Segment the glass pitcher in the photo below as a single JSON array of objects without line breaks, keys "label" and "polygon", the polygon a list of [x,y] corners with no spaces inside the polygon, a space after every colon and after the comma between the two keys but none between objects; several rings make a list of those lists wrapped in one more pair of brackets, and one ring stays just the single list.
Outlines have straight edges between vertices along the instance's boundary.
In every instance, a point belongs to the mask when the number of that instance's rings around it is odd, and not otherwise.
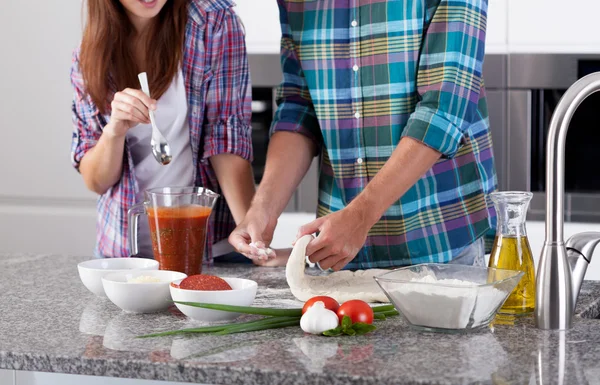
[{"label": "glass pitcher", "polygon": [[504,314],[523,315],[533,313],[535,306],[535,269],[529,242],[527,236],[525,221],[528,207],[533,194],[526,192],[494,192],[490,196],[495,206],[497,214],[497,230],[489,261],[489,267],[514,270],[519,270],[524,272],[522,279],[509,296],[499,312]]},{"label": "glass pitcher", "polygon": [[138,220],[140,214],[147,214],[154,257],[159,263],[159,269],[182,272],[188,275],[201,274],[206,240],[206,228],[210,214],[219,195],[207,189],[200,187],[165,187],[146,190],[144,202],[135,205],[128,211],[129,221],[129,241],[130,251],[132,255],[138,254],[137,234]]}]

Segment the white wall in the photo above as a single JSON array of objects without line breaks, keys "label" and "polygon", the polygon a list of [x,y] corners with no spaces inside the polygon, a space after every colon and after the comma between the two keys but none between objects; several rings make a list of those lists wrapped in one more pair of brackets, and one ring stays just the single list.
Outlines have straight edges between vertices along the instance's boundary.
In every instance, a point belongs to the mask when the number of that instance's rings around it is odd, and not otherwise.
[{"label": "white wall", "polygon": [[600,2],[596,0],[508,0],[508,49],[512,52],[539,52],[596,53],[600,52],[600,35],[598,25],[598,15],[600,15]]},{"label": "white wall", "polygon": [[[598,33],[598,15],[600,15],[600,0],[569,0],[567,7],[564,0],[488,0],[487,53],[531,52],[540,53],[600,53],[600,33]],[[249,53],[278,53],[280,32],[276,17],[278,13],[276,2],[272,0],[238,0],[238,12],[246,25]]]},{"label": "white wall", "polygon": [[77,0],[55,2],[39,0],[25,1],[0,1],[0,50],[2,57],[0,61],[0,121],[3,143],[0,157],[0,252],[69,252],[91,255],[94,237],[95,197],[86,190],[80,177],[70,165],[71,117],[70,109],[71,95],[69,72],[72,51],[79,42],[81,31],[81,1]]}]

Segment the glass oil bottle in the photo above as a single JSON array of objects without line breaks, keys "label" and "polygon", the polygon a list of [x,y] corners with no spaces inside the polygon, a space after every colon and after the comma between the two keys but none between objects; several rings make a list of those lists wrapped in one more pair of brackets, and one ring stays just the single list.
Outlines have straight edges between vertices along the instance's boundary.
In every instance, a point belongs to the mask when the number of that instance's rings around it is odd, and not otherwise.
[{"label": "glass oil bottle", "polygon": [[513,270],[519,270],[524,272],[522,279],[509,296],[499,312],[516,316],[525,315],[533,313],[535,306],[535,269],[531,250],[527,236],[525,223],[527,210],[532,197],[530,192],[495,192],[490,195],[497,213],[497,229],[495,239],[490,256],[489,267]]}]

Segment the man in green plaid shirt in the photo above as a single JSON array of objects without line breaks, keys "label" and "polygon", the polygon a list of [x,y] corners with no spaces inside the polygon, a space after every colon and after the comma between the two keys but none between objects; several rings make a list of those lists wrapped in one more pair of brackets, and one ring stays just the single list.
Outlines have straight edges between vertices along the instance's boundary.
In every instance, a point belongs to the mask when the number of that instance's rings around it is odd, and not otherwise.
[{"label": "man in green plaid shirt", "polygon": [[[278,108],[275,115],[265,174],[248,215],[230,237],[232,245],[253,259],[260,254],[250,243],[269,244],[278,218],[308,169],[314,156],[320,155],[318,219],[302,227],[298,235],[319,233],[307,248],[307,255],[324,270],[382,268],[423,263],[474,262],[461,257],[475,250],[478,258],[483,257],[483,238],[494,231],[495,213],[487,195],[496,188],[496,179],[482,73],[485,43],[487,0],[278,0],[282,30],[281,57],[284,79],[278,91]],[[283,264],[284,257],[260,264]]]}]

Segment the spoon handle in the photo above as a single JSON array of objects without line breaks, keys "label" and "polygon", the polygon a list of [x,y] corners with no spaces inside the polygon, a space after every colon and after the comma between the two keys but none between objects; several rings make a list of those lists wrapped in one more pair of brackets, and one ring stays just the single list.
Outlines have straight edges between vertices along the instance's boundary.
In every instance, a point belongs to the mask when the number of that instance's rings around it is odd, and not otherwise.
[{"label": "spoon handle", "polygon": [[[148,84],[147,73],[143,72],[137,75],[140,82],[142,90],[149,98],[150,96],[149,86]],[[153,111],[149,109],[149,115],[153,130],[157,131],[160,134],[155,122],[154,112]]]}]

